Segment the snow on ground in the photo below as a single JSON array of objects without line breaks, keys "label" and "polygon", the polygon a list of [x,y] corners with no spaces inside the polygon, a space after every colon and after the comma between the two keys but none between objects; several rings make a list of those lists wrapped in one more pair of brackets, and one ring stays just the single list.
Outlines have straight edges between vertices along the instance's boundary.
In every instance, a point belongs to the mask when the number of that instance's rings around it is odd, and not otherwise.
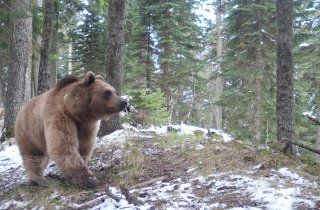
[{"label": "snow on ground", "polygon": [[[197,176],[188,180],[181,180],[179,177],[168,182],[158,182],[152,186],[139,189],[132,190],[131,193],[135,192],[139,194],[139,198],[143,205],[139,206],[134,206],[122,200],[118,203],[111,199],[107,199],[101,204],[92,208],[93,210],[104,209],[125,209],[129,210],[144,209],[150,209],[152,205],[151,202],[157,201],[164,204],[161,209],[216,209],[223,209],[231,205],[228,203],[224,203],[228,200],[222,199],[224,196],[231,197],[242,197],[244,205],[237,207],[227,208],[234,210],[256,210],[260,209],[277,210],[288,210],[295,209],[296,206],[303,206],[307,209],[316,209],[316,202],[320,202],[320,198],[311,196],[303,190],[305,183],[297,183],[293,180],[302,179],[308,182],[304,178],[295,176],[286,168],[281,168],[270,177],[265,177],[257,179],[252,178],[246,175],[237,175],[232,172],[226,173],[211,174],[207,176]],[[284,180],[282,171],[286,173],[291,180]],[[312,189],[317,189],[318,185],[313,183]],[[207,190],[201,194],[201,192],[197,193],[197,190],[203,190]],[[119,191],[113,189],[116,194],[121,195]],[[295,184],[294,186],[286,186],[284,185]]]},{"label": "snow on ground", "polygon": [[228,142],[234,139],[230,136],[231,135],[225,133],[222,131],[215,129],[206,129],[194,126],[192,126],[184,124],[179,124],[181,125],[160,126],[153,126],[147,129],[140,130],[143,131],[149,131],[154,132],[157,134],[163,134],[167,133],[170,129],[177,131],[179,135],[194,135],[195,133],[200,131],[201,132],[205,135],[210,135],[214,134],[222,137],[224,142]]},{"label": "snow on ground", "polygon": [[[259,170],[260,167],[253,167],[253,171],[244,172],[240,175],[235,172],[219,173],[213,169],[209,175],[203,176],[197,174],[196,168],[190,168],[185,172],[190,175],[186,179],[176,178],[169,181],[158,181],[151,186],[138,189],[131,190],[130,193],[137,193],[141,206],[135,206],[128,202],[117,187],[112,187],[110,191],[122,198],[119,203],[110,198],[105,199],[104,202],[93,207],[92,210],[104,209],[108,210],[121,209],[131,210],[138,209],[142,210],[151,208],[155,201],[159,203],[159,207],[166,209],[222,209],[226,208],[234,210],[256,210],[260,209],[277,210],[284,210],[295,209],[302,206],[306,209],[315,209],[319,207],[320,197],[314,196],[310,191],[319,189],[319,184],[302,177],[286,168],[281,168],[277,170],[271,170],[270,175],[266,176],[255,177],[252,174]],[[0,171],[1,175],[0,186],[5,187],[2,183],[15,182],[25,178],[22,163],[17,145],[11,145],[4,148],[0,153]],[[201,131],[205,136],[210,132],[222,137],[225,142],[232,140],[231,136],[220,131],[212,129],[210,130],[182,124],[169,126],[179,133],[179,135],[194,135],[196,131]],[[121,142],[125,141],[127,133],[123,130],[119,130],[98,140],[98,145],[111,143],[117,141]],[[135,129],[131,132],[138,137],[142,136],[148,138],[149,136],[148,132],[153,132],[156,134],[165,134],[168,130],[168,126],[162,126],[160,127],[153,127],[139,131]],[[26,207],[26,203],[12,200],[2,202],[0,197],[0,209],[7,209],[13,205],[17,209]],[[237,202],[233,205],[233,198],[242,199],[242,206]],[[203,145],[199,144],[194,148],[197,150],[203,149]],[[12,172],[19,171],[13,176],[15,177],[12,181]]]},{"label": "snow on ground", "polygon": [[0,173],[4,173],[9,170],[12,169],[18,169],[22,164],[22,160],[17,145],[13,145],[9,146],[6,146],[3,151],[0,151]]}]

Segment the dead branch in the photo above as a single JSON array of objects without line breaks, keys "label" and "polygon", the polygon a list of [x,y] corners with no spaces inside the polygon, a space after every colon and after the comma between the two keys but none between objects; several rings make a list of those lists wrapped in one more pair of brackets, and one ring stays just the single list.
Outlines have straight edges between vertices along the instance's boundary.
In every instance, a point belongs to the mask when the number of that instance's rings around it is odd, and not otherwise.
[{"label": "dead branch", "polygon": [[308,119],[314,122],[318,125],[320,125],[320,120],[316,118],[309,115],[305,115]]},{"label": "dead branch", "polygon": [[106,194],[107,195],[113,199],[117,202],[118,202],[122,199],[121,198],[111,192],[108,185],[107,184],[105,192]]},{"label": "dead branch", "polygon": [[79,210],[83,209],[87,209],[97,205],[97,204],[102,203],[104,202],[107,197],[109,197],[108,195],[105,195],[101,196],[95,199],[82,204],[76,207],[75,209]]},{"label": "dead branch", "polygon": [[303,144],[297,142],[293,142],[289,140],[285,140],[295,145],[310,151],[315,153],[320,154],[320,150],[315,149]]},{"label": "dead branch", "polygon": [[130,187],[129,190],[140,188],[146,187],[150,185],[159,181],[163,181],[169,178],[166,176],[160,176],[162,177],[158,177],[147,181],[146,182],[140,183]]},{"label": "dead branch", "polygon": [[135,204],[133,205],[137,206],[141,205],[141,201],[139,201],[138,196],[136,192],[132,193],[129,193],[129,189],[128,189],[124,186],[120,186],[121,193],[125,196],[126,200],[131,204]]}]

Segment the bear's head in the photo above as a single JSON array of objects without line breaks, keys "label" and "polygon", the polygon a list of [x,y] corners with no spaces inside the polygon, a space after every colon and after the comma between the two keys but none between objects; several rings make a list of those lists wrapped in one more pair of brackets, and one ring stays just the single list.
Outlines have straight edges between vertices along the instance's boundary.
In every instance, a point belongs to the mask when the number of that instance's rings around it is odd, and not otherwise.
[{"label": "bear's head", "polygon": [[67,92],[64,98],[64,103],[67,110],[72,116],[74,119],[83,120],[109,120],[113,113],[117,113],[121,111],[126,108],[127,101],[118,96],[115,89],[111,85],[104,81],[103,77],[99,75],[96,75],[92,72],[87,72],[83,80],[81,80],[75,84],[69,92]]}]

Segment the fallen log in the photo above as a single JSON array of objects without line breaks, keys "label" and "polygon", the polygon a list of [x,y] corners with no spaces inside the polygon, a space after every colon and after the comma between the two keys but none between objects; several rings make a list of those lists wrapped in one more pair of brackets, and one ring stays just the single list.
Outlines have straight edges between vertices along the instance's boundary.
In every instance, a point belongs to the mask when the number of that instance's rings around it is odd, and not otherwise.
[{"label": "fallen log", "polygon": [[111,192],[108,185],[107,184],[105,192],[106,194],[107,195],[113,199],[117,202],[118,202],[122,199],[121,198]]},{"label": "fallen log", "polygon": [[109,195],[104,195],[102,196],[101,196],[93,200],[91,200],[87,202],[80,205],[75,206],[77,207],[72,207],[78,210],[86,209],[91,208],[92,208],[92,207],[104,202],[107,197],[108,199]]},{"label": "fallen log", "polygon": [[131,190],[139,188],[143,188],[148,186],[159,181],[163,181],[169,178],[166,176],[160,176],[162,177],[158,177],[147,181],[142,183],[140,183],[130,187],[129,190]]}]

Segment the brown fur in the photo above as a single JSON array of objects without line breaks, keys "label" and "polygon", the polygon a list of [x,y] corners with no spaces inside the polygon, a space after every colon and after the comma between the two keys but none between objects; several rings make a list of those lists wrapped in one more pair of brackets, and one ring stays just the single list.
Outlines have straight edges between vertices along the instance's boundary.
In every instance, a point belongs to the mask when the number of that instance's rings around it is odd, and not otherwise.
[{"label": "brown fur", "polygon": [[34,98],[24,106],[17,116],[15,127],[15,131],[16,141],[19,147],[27,174],[30,181],[40,183],[44,181],[43,172],[48,163],[49,159],[53,160],[59,169],[65,177],[70,179],[75,183],[90,187],[96,185],[97,181],[86,165],[92,154],[94,148],[98,125],[98,121],[102,119],[108,120],[112,114],[121,111],[126,105],[126,101],[117,96],[114,88],[102,80],[100,76],[95,76],[92,72],[88,72],[83,80],[78,79],[70,76],[62,80],[52,89]]}]

